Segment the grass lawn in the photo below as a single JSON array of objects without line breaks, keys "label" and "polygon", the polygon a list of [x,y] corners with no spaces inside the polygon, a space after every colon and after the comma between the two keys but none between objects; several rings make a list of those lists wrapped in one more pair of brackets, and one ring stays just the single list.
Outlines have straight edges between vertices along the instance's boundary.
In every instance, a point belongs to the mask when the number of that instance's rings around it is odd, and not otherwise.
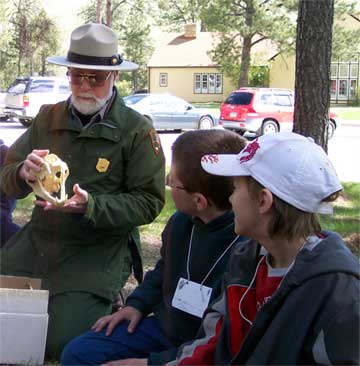
[{"label": "grass lawn", "polygon": [[360,107],[332,107],[331,110],[332,111],[339,115],[340,119],[347,120],[356,120],[360,122]]}]

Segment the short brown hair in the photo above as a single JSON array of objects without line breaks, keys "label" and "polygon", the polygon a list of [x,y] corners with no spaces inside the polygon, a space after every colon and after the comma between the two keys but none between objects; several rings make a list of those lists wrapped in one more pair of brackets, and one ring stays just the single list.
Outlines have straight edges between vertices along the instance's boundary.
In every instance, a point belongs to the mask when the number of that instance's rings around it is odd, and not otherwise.
[{"label": "short brown hair", "polygon": [[228,209],[232,207],[229,201],[229,197],[232,193],[233,189],[232,178],[220,176],[212,175],[204,171],[201,166],[201,157],[207,154],[238,154],[246,145],[246,140],[234,132],[223,130],[211,129],[213,130],[199,130],[186,132],[179,136],[172,146],[173,156],[173,161],[176,165],[177,176],[187,191],[201,193],[212,203],[219,209]]},{"label": "short brown hair", "polygon": [[[305,212],[287,203],[283,200],[273,194],[273,216],[269,224],[268,233],[271,238],[281,237],[282,238],[286,238],[290,240],[302,237],[306,238],[307,237],[321,231],[321,227],[318,215],[314,213]],[[249,175],[246,180],[250,196],[254,199],[257,199],[259,192],[265,187],[251,177]],[[322,201],[330,202],[335,200],[338,196],[340,192],[336,192]]]}]

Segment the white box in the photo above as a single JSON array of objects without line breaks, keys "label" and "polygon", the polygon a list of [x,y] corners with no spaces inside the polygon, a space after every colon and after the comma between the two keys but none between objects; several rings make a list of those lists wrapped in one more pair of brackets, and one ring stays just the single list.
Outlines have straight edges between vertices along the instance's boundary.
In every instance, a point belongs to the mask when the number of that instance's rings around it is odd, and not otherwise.
[{"label": "white box", "polygon": [[0,364],[34,364],[38,365],[43,364],[44,360],[48,320],[47,310],[49,293],[45,290],[40,290],[42,280],[23,277],[4,276],[0,276]]}]

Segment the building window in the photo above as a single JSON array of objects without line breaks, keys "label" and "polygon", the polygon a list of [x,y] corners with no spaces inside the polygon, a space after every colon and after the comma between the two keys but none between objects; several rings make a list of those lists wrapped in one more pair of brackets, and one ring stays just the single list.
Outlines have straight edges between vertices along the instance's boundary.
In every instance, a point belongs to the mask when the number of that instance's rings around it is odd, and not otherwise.
[{"label": "building window", "polygon": [[356,98],[356,93],[359,81],[360,69],[360,61],[351,61],[349,62],[335,62],[331,63],[331,101],[336,103],[347,102]]},{"label": "building window", "polygon": [[160,73],[159,78],[159,83],[160,87],[167,87],[168,85],[168,74],[166,73]]},{"label": "building window", "polygon": [[222,78],[222,74],[218,74],[212,73],[211,74],[205,73],[195,73],[194,76],[194,93],[197,94],[222,94],[222,83],[223,85]]}]

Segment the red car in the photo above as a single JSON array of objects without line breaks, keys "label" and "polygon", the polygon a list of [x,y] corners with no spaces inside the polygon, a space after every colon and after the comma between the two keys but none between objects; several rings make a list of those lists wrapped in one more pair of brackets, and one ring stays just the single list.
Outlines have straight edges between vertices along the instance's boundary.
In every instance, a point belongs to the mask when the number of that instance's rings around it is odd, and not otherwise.
[{"label": "red car", "polygon": [[[294,103],[294,92],[288,89],[266,88],[248,88],[241,88],[231,93],[225,101],[220,105],[220,115],[219,124],[226,129],[233,130],[242,134],[246,132],[254,133],[258,135],[282,131],[292,131],[293,125]],[[329,113],[329,138],[332,137],[337,126],[335,119],[337,116],[333,113]]]}]

